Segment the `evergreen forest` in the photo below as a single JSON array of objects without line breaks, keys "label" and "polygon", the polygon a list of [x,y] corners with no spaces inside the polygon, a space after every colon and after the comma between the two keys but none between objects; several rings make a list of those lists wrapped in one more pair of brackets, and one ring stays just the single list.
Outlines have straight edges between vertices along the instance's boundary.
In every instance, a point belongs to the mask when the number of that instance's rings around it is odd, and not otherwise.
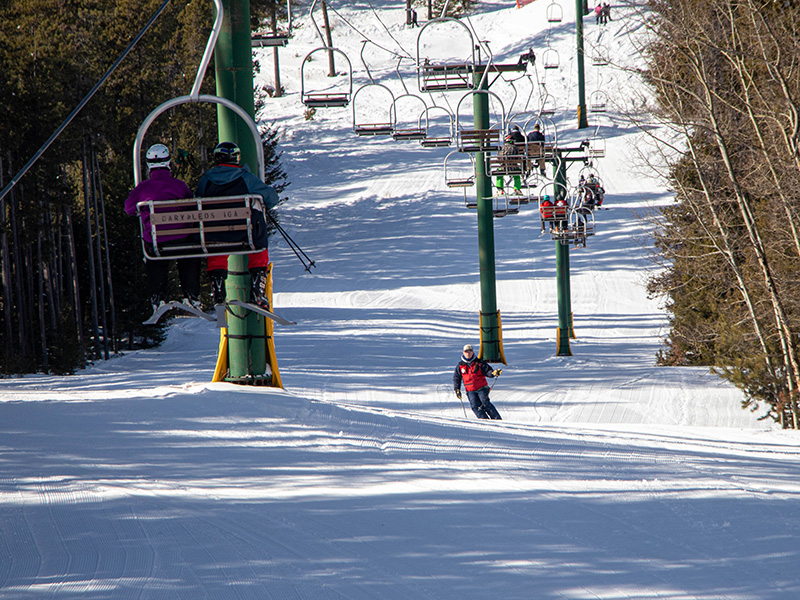
[{"label": "evergreen forest", "polygon": [[651,12],[642,22],[649,30],[649,45],[642,50],[648,61],[644,75],[656,97],[655,118],[669,130],[658,139],[676,202],[661,211],[655,236],[656,257],[665,268],[649,280],[649,292],[665,298],[670,317],[670,331],[658,360],[665,365],[707,365],[746,392],[745,408],[767,405],[769,416],[788,428],[799,428],[798,392],[800,388],[800,199],[800,34],[800,6],[793,2],[744,0],[656,0],[649,4]]},{"label": "evergreen forest", "polygon": [[[106,359],[121,351],[159,343],[164,330],[140,325],[152,310],[144,292],[144,273],[138,221],[123,212],[124,201],[133,186],[131,152],[136,133],[144,118],[163,101],[190,93],[211,28],[214,10],[213,2],[146,0],[13,0],[0,4],[0,95],[4,109],[0,114],[0,188],[4,187],[90,92],[156,12],[163,11],[123,61],[29,171],[0,202],[0,319],[0,375],[31,372],[71,373],[92,361]],[[190,104],[175,108],[152,123],[143,147],[162,142],[171,149],[173,174],[193,187],[209,163],[209,152],[217,144],[216,109],[209,104]],[[276,130],[261,126],[268,180],[280,193],[288,184],[280,164]],[[251,28],[255,31],[271,22],[286,5],[268,0],[250,0]],[[199,92],[215,95],[213,60]],[[257,111],[264,101],[265,90],[255,90]]]}]

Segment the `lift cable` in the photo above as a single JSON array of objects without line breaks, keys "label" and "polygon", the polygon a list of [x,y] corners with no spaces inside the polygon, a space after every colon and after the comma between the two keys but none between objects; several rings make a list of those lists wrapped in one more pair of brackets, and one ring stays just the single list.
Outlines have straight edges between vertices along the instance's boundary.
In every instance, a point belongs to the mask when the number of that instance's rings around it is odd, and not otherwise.
[{"label": "lift cable", "polygon": [[2,200],[28,171],[38,160],[55,140],[72,121],[119,65],[154,23],[170,2],[170,0],[165,0],[124,51],[64,121],[33,156],[0,192],[0,200]]}]

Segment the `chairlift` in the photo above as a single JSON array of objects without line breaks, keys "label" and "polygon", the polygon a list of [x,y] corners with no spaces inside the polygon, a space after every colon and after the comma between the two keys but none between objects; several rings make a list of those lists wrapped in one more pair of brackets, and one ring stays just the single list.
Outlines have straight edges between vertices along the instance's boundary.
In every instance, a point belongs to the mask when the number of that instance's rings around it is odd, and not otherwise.
[{"label": "chairlift", "polygon": [[[474,90],[465,94],[459,101],[455,114],[458,150],[462,152],[497,152],[502,145],[502,139],[505,128],[505,109],[499,96],[489,90]],[[459,116],[461,105],[466,98],[474,99],[475,94],[484,94],[496,100],[500,108],[499,114],[495,114],[496,119],[493,123],[490,117],[490,127],[486,129],[462,128],[459,123]]]},{"label": "chairlift", "polygon": [[[471,154],[464,154],[457,151],[452,151],[446,155],[443,166],[444,170],[445,184],[450,188],[465,188],[474,186],[475,182],[475,157]],[[469,157],[469,169],[461,167],[453,167],[451,162],[455,156],[460,157]],[[458,158],[459,162],[464,162],[463,158]]]},{"label": "chairlift", "polygon": [[542,117],[551,117],[555,114],[556,110],[556,106],[554,97],[548,93],[544,92],[546,93],[542,96],[539,114]]},{"label": "chairlift", "polygon": [[547,48],[542,55],[542,60],[544,69],[555,69],[559,68],[560,63],[559,59],[559,55],[557,51],[553,48]]},{"label": "chairlift", "polygon": [[596,90],[590,94],[588,103],[590,112],[605,112],[607,109],[607,94],[602,90]]},{"label": "chairlift", "polygon": [[592,137],[587,140],[587,156],[591,158],[601,158],[605,156],[605,151],[606,147],[605,140],[600,137]]},{"label": "chairlift", "polygon": [[[388,87],[382,84],[372,82],[359,87],[353,95],[352,99],[353,121],[353,132],[359,136],[376,136],[391,135],[394,129],[392,124],[391,109],[395,100],[393,93]],[[385,96],[388,100],[385,120],[366,118],[365,111],[361,109],[365,106],[374,109],[381,104],[381,100],[376,97],[376,93]],[[366,90],[365,94],[358,100],[360,94]],[[375,114],[374,110],[371,114]]]},{"label": "chairlift", "polygon": [[[421,92],[446,91],[474,89],[476,86],[474,77],[476,60],[475,52],[476,46],[471,30],[462,22],[455,18],[443,17],[428,21],[420,30],[417,37],[417,49],[416,62],[418,87]],[[468,40],[470,55],[458,61],[446,61],[438,60],[434,57],[423,56],[421,50],[421,42],[426,34],[430,35],[438,29],[449,31],[447,39],[453,42],[453,31],[449,24],[457,24],[461,29],[456,28],[459,37],[462,28],[466,35],[463,40]]]},{"label": "chairlift", "polygon": [[405,101],[407,99],[421,103],[423,111],[427,108],[424,100],[419,96],[410,93],[406,93],[399,96],[395,99],[390,109],[390,114],[393,131],[392,136],[395,141],[415,141],[425,139],[427,133],[420,120],[414,121],[409,120],[401,121],[398,120],[398,106],[401,100]]},{"label": "chairlift", "polygon": [[[546,233],[546,224],[550,224],[551,234],[558,229],[566,228],[568,224],[569,213],[568,196],[568,189],[563,183],[555,181],[547,181],[542,184],[537,193],[537,198],[539,202],[539,212],[542,232]],[[541,205],[545,197],[549,195],[552,205],[548,206]]]},{"label": "chairlift", "polygon": [[271,30],[259,32],[255,32],[251,34],[251,47],[285,47],[292,36],[292,19],[291,0],[287,0],[287,25],[285,29],[280,29],[277,27]]},{"label": "chairlift", "polygon": [[591,57],[591,61],[593,66],[604,66],[608,64],[609,60],[609,56],[608,49],[603,45],[595,45],[593,49]]},{"label": "chairlift", "polygon": [[[234,254],[249,254],[263,251],[264,247],[257,243],[257,228],[266,228],[263,200],[260,196],[236,195],[211,198],[195,198],[140,202],[137,208],[140,218],[140,224],[144,233],[144,213],[149,216],[149,232],[153,240],[150,246],[143,241],[143,253],[150,260],[160,260]],[[248,112],[231,100],[217,96],[200,94],[200,87],[221,29],[223,18],[222,3],[215,0],[216,16],[197,74],[195,82],[189,95],[173,98],[162,103],[147,116],[139,128],[133,146],[133,164],[134,184],[138,186],[142,179],[141,157],[143,142],[149,128],[158,116],[180,105],[188,103],[211,103],[223,106],[242,119],[253,137],[257,162],[256,175],[264,181],[264,149],[258,127]],[[173,239],[176,231],[187,234],[182,239]]]},{"label": "chairlift", "polygon": [[596,234],[594,213],[591,210],[579,208],[571,212],[568,231],[571,235],[567,235],[566,242],[572,243],[577,247],[585,247],[586,243],[586,238]]},{"label": "chairlift", "polygon": [[[353,75],[351,62],[344,52],[334,47],[323,46],[314,49],[306,55],[301,64],[301,101],[309,108],[330,107],[345,107],[350,103],[353,85]],[[346,86],[339,85],[327,90],[319,88],[307,91],[307,83],[306,66],[311,62],[312,56],[319,52],[335,52],[343,57],[347,65],[347,82]]]},{"label": "chairlift", "polygon": [[[455,122],[453,114],[444,107],[434,105],[425,109],[419,118],[419,126],[423,129],[422,122],[424,119],[424,129],[426,132],[426,137],[419,142],[424,147],[447,147],[452,145],[454,137]],[[447,118],[447,126],[445,130],[442,124],[432,124],[432,120],[430,114],[434,110],[443,111]]]},{"label": "chairlift", "polygon": [[496,194],[492,200],[492,213],[494,218],[501,218],[509,214],[517,214],[519,210],[518,204],[516,207],[512,208],[509,203],[508,196],[505,194]]},{"label": "chairlift", "polygon": [[560,4],[553,0],[552,0],[550,4],[548,5],[546,13],[547,21],[551,23],[558,23],[562,21],[563,17],[563,10]]}]

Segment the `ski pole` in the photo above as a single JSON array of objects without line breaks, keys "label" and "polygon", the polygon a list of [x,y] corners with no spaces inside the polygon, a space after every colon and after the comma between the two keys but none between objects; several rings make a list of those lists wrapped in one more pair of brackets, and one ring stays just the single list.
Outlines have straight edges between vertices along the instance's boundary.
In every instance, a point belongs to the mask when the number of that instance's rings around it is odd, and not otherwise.
[{"label": "ski pole", "polygon": [[[310,272],[311,267],[315,267],[315,261],[312,260],[286,232],[272,215],[267,210],[266,215],[275,228],[282,236],[286,241],[289,246],[303,265],[306,271]],[[309,261],[307,265],[305,261]]]},{"label": "ski pole", "polygon": [[494,386],[499,378],[500,374],[502,373],[502,369],[500,370],[498,370],[498,374],[494,379],[494,381],[490,387],[490,394]]},{"label": "ski pole", "polygon": [[465,407],[462,397],[459,393],[458,397],[462,406],[462,409],[464,413],[465,418],[468,418]]}]

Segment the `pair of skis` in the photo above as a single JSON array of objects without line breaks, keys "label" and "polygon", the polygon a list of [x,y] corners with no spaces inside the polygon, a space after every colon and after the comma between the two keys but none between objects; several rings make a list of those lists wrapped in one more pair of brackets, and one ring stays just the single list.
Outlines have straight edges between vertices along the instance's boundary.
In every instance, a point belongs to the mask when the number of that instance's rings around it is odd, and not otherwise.
[{"label": "pair of skis", "polygon": [[178,309],[204,319],[210,322],[215,322],[218,327],[226,327],[226,305],[238,306],[259,314],[281,325],[295,325],[296,323],[288,320],[257,305],[237,300],[231,300],[223,304],[216,305],[214,308],[214,313],[207,313],[198,308],[182,302],[173,301],[159,306],[150,317],[142,324],[149,325],[155,325],[168,312],[173,309]]}]

